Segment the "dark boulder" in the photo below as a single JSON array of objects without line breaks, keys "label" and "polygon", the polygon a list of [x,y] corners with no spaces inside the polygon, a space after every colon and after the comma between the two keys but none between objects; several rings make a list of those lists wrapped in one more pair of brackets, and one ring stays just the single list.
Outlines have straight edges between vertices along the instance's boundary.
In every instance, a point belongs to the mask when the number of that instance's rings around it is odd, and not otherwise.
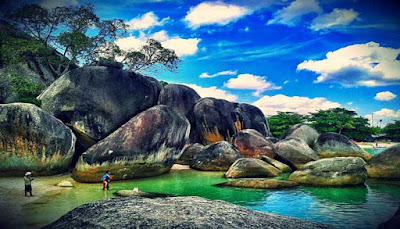
[{"label": "dark boulder", "polygon": [[371,155],[367,152],[351,141],[345,136],[337,133],[327,132],[320,135],[315,143],[314,148],[319,157],[325,158],[340,157],[360,157],[367,161],[371,159]]},{"label": "dark boulder", "polygon": [[377,228],[378,229],[396,229],[400,228],[400,207],[399,207],[392,218],[387,221],[380,224]]},{"label": "dark boulder", "polygon": [[263,177],[271,177],[278,176],[281,172],[280,170],[273,166],[259,159],[251,158],[240,158],[233,163],[225,174],[226,179],[227,178],[240,178]]},{"label": "dark boulder", "polygon": [[174,109],[174,110],[182,115],[182,116],[187,117],[188,113],[192,111],[194,106],[201,97],[191,88],[183,85],[175,84],[169,84],[164,86],[161,92],[159,97],[158,104],[167,105]]},{"label": "dark boulder", "polygon": [[98,201],[82,205],[69,212],[56,221],[44,227],[44,229],[59,228],[69,229],[70,228],[86,228],[90,229],[99,228],[188,228],[192,229],[201,228],[229,228],[236,229],[257,228],[294,229],[331,228],[322,224],[289,217],[276,215],[271,213],[262,212],[253,210],[223,201],[217,200],[209,200],[199,197],[189,196],[187,197],[147,198],[134,197],[120,198],[115,198],[104,201]]},{"label": "dark boulder", "polygon": [[308,144],[301,139],[295,138],[288,138],[283,140],[282,140],[275,144],[277,154],[282,161],[289,164],[297,169],[302,167],[305,163],[319,159],[314,151],[308,145]]},{"label": "dark boulder", "polygon": [[72,131],[59,120],[51,116],[34,105],[22,103],[14,103],[10,104],[0,104],[0,174],[5,175],[13,175],[22,176],[27,171],[33,171],[35,175],[51,175],[66,172],[71,163],[74,153],[75,141],[76,139]]},{"label": "dark boulder", "polygon": [[266,137],[267,140],[275,144],[276,143],[280,140],[279,139],[274,137]]},{"label": "dark boulder", "polygon": [[244,157],[255,158],[261,159],[262,156],[267,156],[272,158],[276,155],[275,150],[274,144],[266,139],[265,137],[255,130],[251,129],[240,130],[237,134],[235,134],[233,138],[232,143],[239,151]]},{"label": "dark boulder", "polygon": [[300,124],[296,124],[291,127],[286,131],[282,134],[281,139],[290,138],[299,138],[303,140],[312,148],[315,142],[319,135],[317,131],[313,128],[307,125]]},{"label": "dark boulder", "polygon": [[180,157],[176,162],[178,164],[186,165],[190,165],[192,163],[193,159],[204,147],[204,146],[198,143],[195,143],[185,148],[182,153]]},{"label": "dark boulder", "polygon": [[212,144],[205,147],[194,157],[190,167],[198,170],[219,171],[227,171],[232,164],[238,159],[242,157],[242,156],[239,152],[234,146],[229,143],[225,141],[220,141],[222,142],[217,142]]},{"label": "dark boulder", "polygon": [[390,147],[379,153],[372,156],[371,160],[367,162],[366,168],[368,172],[369,177],[377,178],[396,179],[400,179],[400,144],[397,144],[391,147]]},{"label": "dark boulder", "polygon": [[190,130],[190,126],[186,118],[182,117],[170,108],[164,105],[159,105],[142,112],[130,120],[113,133],[90,148],[80,158],[72,174],[74,179],[80,182],[99,182],[103,174],[107,171],[114,173],[114,180],[118,180],[136,178],[147,177],[159,175],[169,171],[175,161],[180,155],[181,149],[187,144]]},{"label": "dark boulder", "polygon": [[217,186],[236,187],[244,188],[265,189],[279,189],[290,188],[295,187],[299,185],[298,183],[292,181],[282,180],[273,179],[257,178],[241,178],[243,179],[238,179],[232,180],[219,184],[215,185]]},{"label": "dark boulder", "polygon": [[316,186],[338,186],[359,185],[364,183],[367,177],[367,172],[364,166],[366,164],[364,160],[358,157],[337,157],[335,158],[330,158],[322,159],[305,164],[304,166],[290,175],[289,180],[297,182],[301,184]]},{"label": "dark boulder", "polygon": [[134,116],[143,111],[157,104],[159,94],[162,86],[154,79],[119,69],[114,67],[94,66],[88,66],[72,70],[58,79],[52,84],[38,97],[42,102],[42,108],[46,111],[58,118],[73,129],[77,135],[80,146],[86,149],[92,145],[110,134]]},{"label": "dark boulder", "polygon": [[192,128],[191,135],[191,141],[201,143],[205,145],[220,141],[231,141],[231,138],[238,132],[243,129],[254,129],[259,132],[264,136],[270,136],[270,134],[266,127],[267,123],[265,118],[261,111],[256,107],[246,104],[241,104],[229,102],[225,100],[212,98],[203,98],[197,102],[189,116],[189,120],[191,123]]}]

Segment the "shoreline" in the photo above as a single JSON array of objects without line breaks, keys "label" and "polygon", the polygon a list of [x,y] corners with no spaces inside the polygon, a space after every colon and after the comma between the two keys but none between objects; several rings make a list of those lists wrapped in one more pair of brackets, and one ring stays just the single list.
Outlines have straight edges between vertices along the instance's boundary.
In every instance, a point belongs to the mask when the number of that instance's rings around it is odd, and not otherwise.
[{"label": "shoreline", "polygon": [[362,148],[364,149],[367,148],[376,148],[373,146],[377,143],[380,148],[388,148],[393,146],[397,144],[400,144],[400,142],[381,142],[377,141],[379,142],[357,142],[357,145]]}]

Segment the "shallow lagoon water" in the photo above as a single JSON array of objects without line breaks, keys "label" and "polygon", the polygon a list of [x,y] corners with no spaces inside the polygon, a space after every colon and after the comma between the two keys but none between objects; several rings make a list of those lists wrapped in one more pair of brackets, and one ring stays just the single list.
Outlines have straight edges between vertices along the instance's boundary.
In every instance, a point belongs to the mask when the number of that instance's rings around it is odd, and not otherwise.
[{"label": "shallow lagoon water", "polygon": [[[32,228],[37,228],[52,222],[70,210],[84,203],[111,198],[117,198],[113,193],[119,190],[137,187],[143,191],[183,196],[195,195],[211,199],[223,200],[253,209],[320,222],[340,228],[375,228],[378,224],[391,218],[396,210],[400,205],[400,181],[368,180],[365,185],[356,187],[333,188],[299,187],[293,189],[277,190],[260,190],[219,187],[213,185],[225,181],[222,172],[203,172],[191,170],[174,170],[169,173],[158,177],[126,181],[110,182],[111,190],[106,192],[101,190],[101,184],[84,184],[73,182],[75,188],[55,188],[36,200],[25,204],[17,212],[18,216],[14,219],[12,217],[8,220],[19,220],[19,227]],[[68,176],[58,176],[54,177],[45,177],[37,178],[37,184],[55,184],[60,180],[68,178]],[[19,178],[0,178],[2,186],[6,182],[21,182]],[[284,175],[279,179],[285,179],[288,175]],[[15,206],[5,206],[10,209]]]}]

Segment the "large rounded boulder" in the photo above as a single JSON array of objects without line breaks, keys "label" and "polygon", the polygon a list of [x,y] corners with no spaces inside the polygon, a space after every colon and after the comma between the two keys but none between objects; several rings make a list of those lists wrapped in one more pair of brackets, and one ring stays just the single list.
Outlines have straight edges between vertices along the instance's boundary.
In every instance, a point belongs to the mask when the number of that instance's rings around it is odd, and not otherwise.
[{"label": "large rounded boulder", "polygon": [[104,173],[107,171],[114,173],[114,180],[119,180],[154,176],[162,174],[169,171],[175,161],[180,155],[181,149],[187,144],[190,130],[190,126],[186,118],[181,116],[170,108],[164,105],[158,105],[138,114],[113,133],[87,150],[80,158],[72,174],[74,179],[80,182],[98,182]]},{"label": "large rounded boulder", "polygon": [[190,165],[192,163],[193,159],[204,147],[204,146],[198,143],[195,143],[185,148],[182,153],[180,157],[176,162],[178,164],[186,165]]},{"label": "large rounded boulder", "polygon": [[323,158],[342,157],[360,157],[367,161],[371,159],[371,155],[367,152],[351,141],[346,136],[336,133],[329,132],[325,133],[322,133],[318,138],[315,144],[314,148],[319,157]]},{"label": "large rounded boulder", "polygon": [[229,143],[225,141],[221,141],[212,144],[205,147],[194,157],[190,167],[194,169],[200,170],[215,171],[227,171],[232,164],[238,159],[242,157],[242,156],[239,152],[234,146]]},{"label": "large rounded boulder", "polygon": [[313,128],[307,125],[301,124],[296,124],[291,127],[286,131],[282,134],[281,139],[290,138],[299,138],[303,140],[312,148],[315,142],[319,135],[317,131]]},{"label": "large rounded boulder", "polygon": [[315,186],[339,186],[356,185],[363,184],[367,177],[367,172],[364,166],[366,164],[364,160],[358,157],[338,157],[334,158],[328,158],[315,161],[307,163],[300,169],[291,174],[289,178],[290,181],[294,181],[303,184]]},{"label": "large rounded boulder", "polygon": [[271,177],[278,176],[281,172],[280,170],[269,164],[259,159],[251,158],[240,158],[233,163],[228,170],[225,175],[226,178],[241,178],[264,177]]},{"label": "large rounded boulder", "polygon": [[259,132],[264,136],[269,136],[270,134],[267,128],[267,122],[262,112],[256,107],[246,104],[241,104],[229,102],[225,100],[212,98],[203,98],[198,101],[194,107],[193,110],[189,116],[189,120],[191,123],[192,128],[191,135],[191,141],[201,143],[205,145],[220,141],[231,141],[231,138],[238,132],[243,129],[254,129]]},{"label": "large rounded boulder", "polygon": [[27,171],[32,171],[37,175],[51,175],[66,172],[72,161],[76,139],[72,131],[59,120],[51,116],[34,105],[22,103],[14,103],[10,104],[0,104],[0,173],[3,175],[16,175],[21,176]]},{"label": "large rounded boulder", "polygon": [[239,151],[244,157],[255,158],[261,159],[262,156],[267,156],[272,158],[276,155],[275,150],[274,144],[266,139],[264,136],[255,130],[251,129],[246,129],[238,132],[233,138],[232,143]]},{"label": "large rounded boulder", "polygon": [[314,150],[309,147],[308,144],[301,139],[297,138],[289,138],[282,140],[275,144],[277,156],[284,162],[296,168],[301,168],[304,164],[318,159],[318,157]]},{"label": "large rounded boulder", "polygon": [[390,147],[379,153],[374,155],[368,163],[366,167],[369,177],[377,178],[396,179],[400,179],[400,144],[393,145],[395,146]]},{"label": "large rounded boulder", "polygon": [[77,135],[79,145],[84,150],[110,134],[137,114],[157,104],[159,94],[162,86],[157,80],[120,69],[120,66],[113,67],[108,65],[106,66],[88,66],[72,70],[62,76],[47,88],[39,97],[42,102],[42,109],[61,120],[67,125],[71,127]]},{"label": "large rounded boulder", "polygon": [[192,111],[194,106],[201,97],[191,88],[183,85],[175,84],[169,84],[164,86],[161,92],[159,97],[158,104],[166,105],[172,108],[183,116],[186,117],[190,111]]}]

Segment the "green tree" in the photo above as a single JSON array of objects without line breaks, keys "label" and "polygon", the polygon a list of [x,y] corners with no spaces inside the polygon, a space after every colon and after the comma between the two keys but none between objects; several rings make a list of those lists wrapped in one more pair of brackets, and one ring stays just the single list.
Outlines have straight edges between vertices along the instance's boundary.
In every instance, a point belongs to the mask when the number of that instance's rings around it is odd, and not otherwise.
[{"label": "green tree", "polygon": [[393,141],[400,141],[400,120],[395,120],[394,122],[390,123],[389,123],[384,127],[382,131],[386,134],[386,138],[387,138]]},{"label": "green tree", "polygon": [[303,123],[304,123],[306,117],[303,115],[292,112],[279,112],[278,110],[278,114],[267,118],[270,129],[271,132],[273,136],[278,137],[290,127],[296,124]]},{"label": "green tree", "polygon": [[41,105],[41,101],[37,99],[36,98],[45,87],[46,86],[42,83],[32,82],[29,77],[23,77],[19,76],[16,74],[11,74],[10,79],[10,88],[16,95],[19,102],[30,103],[40,106]]},{"label": "green tree", "polygon": [[351,111],[344,108],[332,108],[334,109],[322,110],[317,111],[319,112],[311,113],[309,120],[311,122],[312,126],[320,132],[336,132],[340,134],[342,133],[343,129],[355,129],[354,122],[353,118],[357,116],[357,114],[355,111]]}]

